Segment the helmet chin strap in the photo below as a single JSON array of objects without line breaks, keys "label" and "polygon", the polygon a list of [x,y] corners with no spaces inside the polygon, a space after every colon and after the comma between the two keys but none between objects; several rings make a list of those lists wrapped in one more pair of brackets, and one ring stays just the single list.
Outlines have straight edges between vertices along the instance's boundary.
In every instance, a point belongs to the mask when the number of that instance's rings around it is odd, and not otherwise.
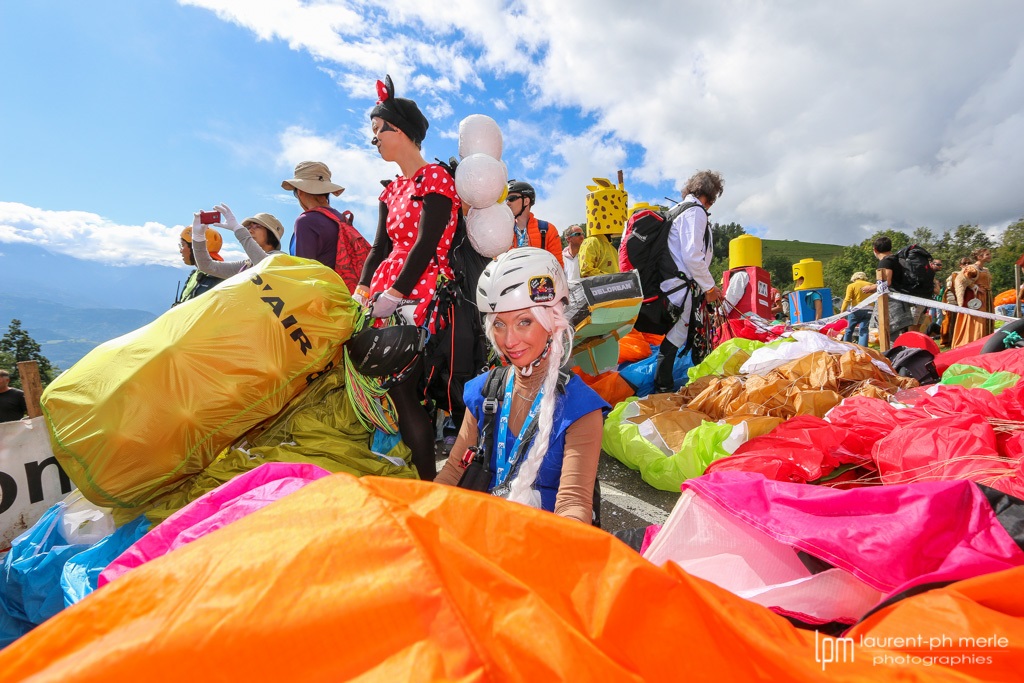
[{"label": "helmet chin strap", "polygon": [[539,366],[546,358],[549,352],[552,341],[552,337],[549,337],[543,350],[539,357],[529,365],[524,368],[520,368],[518,369],[521,375],[525,377],[531,376],[535,368]]}]

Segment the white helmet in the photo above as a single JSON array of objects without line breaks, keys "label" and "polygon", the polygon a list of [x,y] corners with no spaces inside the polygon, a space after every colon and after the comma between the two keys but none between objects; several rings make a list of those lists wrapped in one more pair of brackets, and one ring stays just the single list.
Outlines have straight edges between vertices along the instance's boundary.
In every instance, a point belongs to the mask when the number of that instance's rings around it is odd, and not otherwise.
[{"label": "white helmet", "polygon": [[568,301],[568,285],[564,271],[553,254],[546,250],[533,247],[522,247],[513,249],[498,256],[496,260],[487,265],[478,280],[476,302],[478,309],[483,313],[495,313],[525,309],[538,305],[551,306],[562,300]]}]

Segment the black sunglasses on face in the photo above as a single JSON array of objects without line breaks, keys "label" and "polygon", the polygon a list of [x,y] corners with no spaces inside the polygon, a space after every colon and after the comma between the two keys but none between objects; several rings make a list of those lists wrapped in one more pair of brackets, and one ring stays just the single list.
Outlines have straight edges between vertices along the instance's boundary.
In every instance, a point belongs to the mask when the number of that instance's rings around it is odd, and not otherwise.
[{"label": "black sunglasses on face", "polygon": [[522,195],[508,195],[506,199],[506,203],[509,203],[517,200],[522,199]]}]

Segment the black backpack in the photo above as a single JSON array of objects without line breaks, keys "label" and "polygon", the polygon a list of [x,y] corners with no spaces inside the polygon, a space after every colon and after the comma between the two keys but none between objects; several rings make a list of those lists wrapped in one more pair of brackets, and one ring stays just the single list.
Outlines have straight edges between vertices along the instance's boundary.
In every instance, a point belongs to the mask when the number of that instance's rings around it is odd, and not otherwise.
[{"label": "black backpack", "polygon": [[[488,367],[488,352],[482,317],[476,306],[476,289],[480,275],[491,260],[475,250],[467,235],[465,218],[460,210],[449,253],[449,263],[456,277],[437,290],[433,304],[437,310],[439,318],[435,334],[428,340],[424,354],[424,393],[433,408],[439,407],[451,414],[456,424],[460,423],[465,410],[463,399],[464,384]],[[437,161],[453,178],[458,162],[453,157],[448,163]]]},{"label": "black backpack", "polygon": [[[704,207],[698,202],[684,202],[664,211],[644,211],[633,219],[632,230],[620,248],[625,248],[629,263],[640,273],[641,285],[645,301],[649,301],[661,296],[661,282],[677,275],[677,269],[667,247],[669,228],[674,220],[686,210],[694,206]],[[710,224],[706,230],[705,240],[710,243]]]},{"label": "black backpack", "polygon": [[897,291],[907,294],[924,298],[931,298],[934,293],[934,282],[935,272],[930,266],[932,259],[931,254],[918,245],[914,244],[899,250],[895,255],[903,271],[902,276],[902,284]]},{"label": "black backpack", "polygon": [[[644,211],[631,218],[632,231],[620,246],[620,253],[625,250],[626,259],[639,274],[644,301],[634,326],[637,331],[656,334],[665,334],[676,322],[669,309],[667,298],[660,288],[662,281],[680,275],[668,247],[669,229],[674,219],[693,206],[704,208],[699,202],[684,202],[664,211]],[[710,223],[706,228],[704,239],[707,245],[712,244]]]},{"label": "black backpack", "polygon": [[939,382],[941,378],[934,363],[934,355],[926,350],[914,347],[898,346],[892,348],[884,354],[899,375],[916,379],[921,385],[934,384]]}]

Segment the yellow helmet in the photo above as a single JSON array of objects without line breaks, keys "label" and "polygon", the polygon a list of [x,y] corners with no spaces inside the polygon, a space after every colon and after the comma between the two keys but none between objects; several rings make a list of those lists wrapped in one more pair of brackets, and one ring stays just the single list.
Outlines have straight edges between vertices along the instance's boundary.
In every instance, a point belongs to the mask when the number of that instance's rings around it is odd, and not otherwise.
[{"label": "yellow helmet", "polygon": [[[206,234],[206,239],[207,249],[210,254],[218,254],[223,245],[223,239],[220,233],[215,229],[209,229]],[[192,242],[192,231],[191,227],[185,227],[180,234],[180,238],[191,244]]]}]

